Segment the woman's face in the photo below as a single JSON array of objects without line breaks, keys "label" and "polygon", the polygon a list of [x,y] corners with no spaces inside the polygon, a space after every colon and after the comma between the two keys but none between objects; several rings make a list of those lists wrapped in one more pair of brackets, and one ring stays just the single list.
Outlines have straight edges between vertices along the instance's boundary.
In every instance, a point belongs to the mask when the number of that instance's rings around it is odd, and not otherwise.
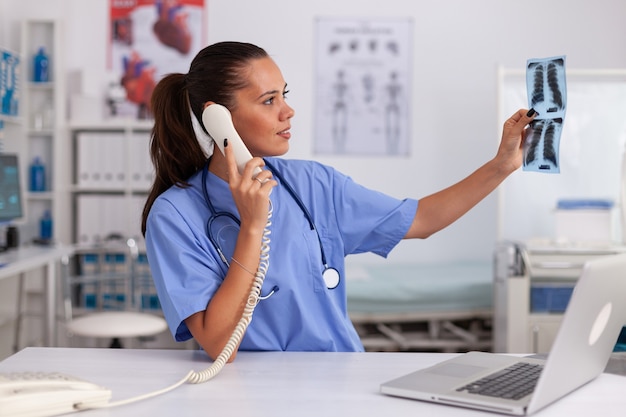
[{"label": "woman's face", "polygon": [[287,87],[279,68],[270,57],[252,60],[244,74],[248,79],[248,86],[235,92],[234,96],[236,105],[231,110],[234,126],[253,156],[276,156],[285,154],[289,150],[290,128],[290,120],[294,115],[294,111],[286,102]]}]

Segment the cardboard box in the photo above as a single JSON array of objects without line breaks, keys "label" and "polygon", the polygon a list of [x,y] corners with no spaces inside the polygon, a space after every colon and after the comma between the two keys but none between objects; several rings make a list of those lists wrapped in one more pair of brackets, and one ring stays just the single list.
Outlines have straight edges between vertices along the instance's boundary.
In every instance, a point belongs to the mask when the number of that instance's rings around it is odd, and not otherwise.
[{"label": "cardboard box", "polygon": [[564,241],[580,243],[611,243],[613,239],[613,202],[608,200],[560,200],[558,203],[555,218],[555,237],[557,241]]}]

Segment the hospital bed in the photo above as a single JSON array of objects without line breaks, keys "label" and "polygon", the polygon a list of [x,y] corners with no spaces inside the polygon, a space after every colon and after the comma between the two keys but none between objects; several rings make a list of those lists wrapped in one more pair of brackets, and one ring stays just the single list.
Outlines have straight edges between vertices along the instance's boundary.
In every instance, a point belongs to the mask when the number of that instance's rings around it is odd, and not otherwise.
[{"label": "hospital bed", "polygon": [[388,264],[372,266],[348,266],[347,274],[348,313],[367,351],[427,351],[458,352],[472,350],[489,351],[492,346],[491,330],[493,295],[492,291],[493,267],[492,262],[456,262],[436,264]]}]

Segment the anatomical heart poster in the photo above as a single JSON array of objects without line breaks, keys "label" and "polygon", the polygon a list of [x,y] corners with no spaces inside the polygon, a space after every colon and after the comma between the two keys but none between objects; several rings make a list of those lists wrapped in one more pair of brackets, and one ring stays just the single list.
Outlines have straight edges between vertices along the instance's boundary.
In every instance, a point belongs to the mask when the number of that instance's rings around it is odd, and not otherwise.
[{"label": "anatomical heart poster", "polygon": [[110,0],[110,27],[108,65],[115,78],[107,90],[107,101],[111,115],[141,119],[151,119],[150,98],[155,85],[164,75],[175,72],[186,73],[193,58],[205,43],[205,0]]}]

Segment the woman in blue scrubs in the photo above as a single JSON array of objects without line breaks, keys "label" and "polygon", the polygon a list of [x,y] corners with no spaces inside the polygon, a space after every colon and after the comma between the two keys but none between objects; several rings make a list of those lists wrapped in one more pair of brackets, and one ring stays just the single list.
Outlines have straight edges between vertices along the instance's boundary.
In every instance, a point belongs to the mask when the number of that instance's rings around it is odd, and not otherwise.
[{"label": "woman in blue scrubs", "polygon": [[[295,111],[286,103],[287,85],[279,68],[263,49],[247,43],[223,42],[206,47],[195,57],[187,74],[170,74],[160,81],[151,97],[155,121],[150,152],[157,174],[144,209],[141,226],[146,239],[148,258],[163,311],[175,339],[182,342],[193,337],[214,360],[226,344],[241,317],[258,270],[268,266],[253,317],[238,347],[242,350],[339,351],[363,351],[363,347],[347,313],[344,256],[370,251],[385,257],[402,239],[427,237],[453,223],[497,187],[512,172],[521,167],[523,136],[535,111],[520,110],[506,121],[497,155],[459,183],[424,198],[399,200],[361,186],[333,168],[311,161],[280,159],[289,149],[291,121]],[[224,141],[225,154],[215,151],[202,123],[202,111],[213,102],[229,108],[234,126],[254,158],[239,173],[231,147]],[[263,262],[261,251],[269,255]]]}]

